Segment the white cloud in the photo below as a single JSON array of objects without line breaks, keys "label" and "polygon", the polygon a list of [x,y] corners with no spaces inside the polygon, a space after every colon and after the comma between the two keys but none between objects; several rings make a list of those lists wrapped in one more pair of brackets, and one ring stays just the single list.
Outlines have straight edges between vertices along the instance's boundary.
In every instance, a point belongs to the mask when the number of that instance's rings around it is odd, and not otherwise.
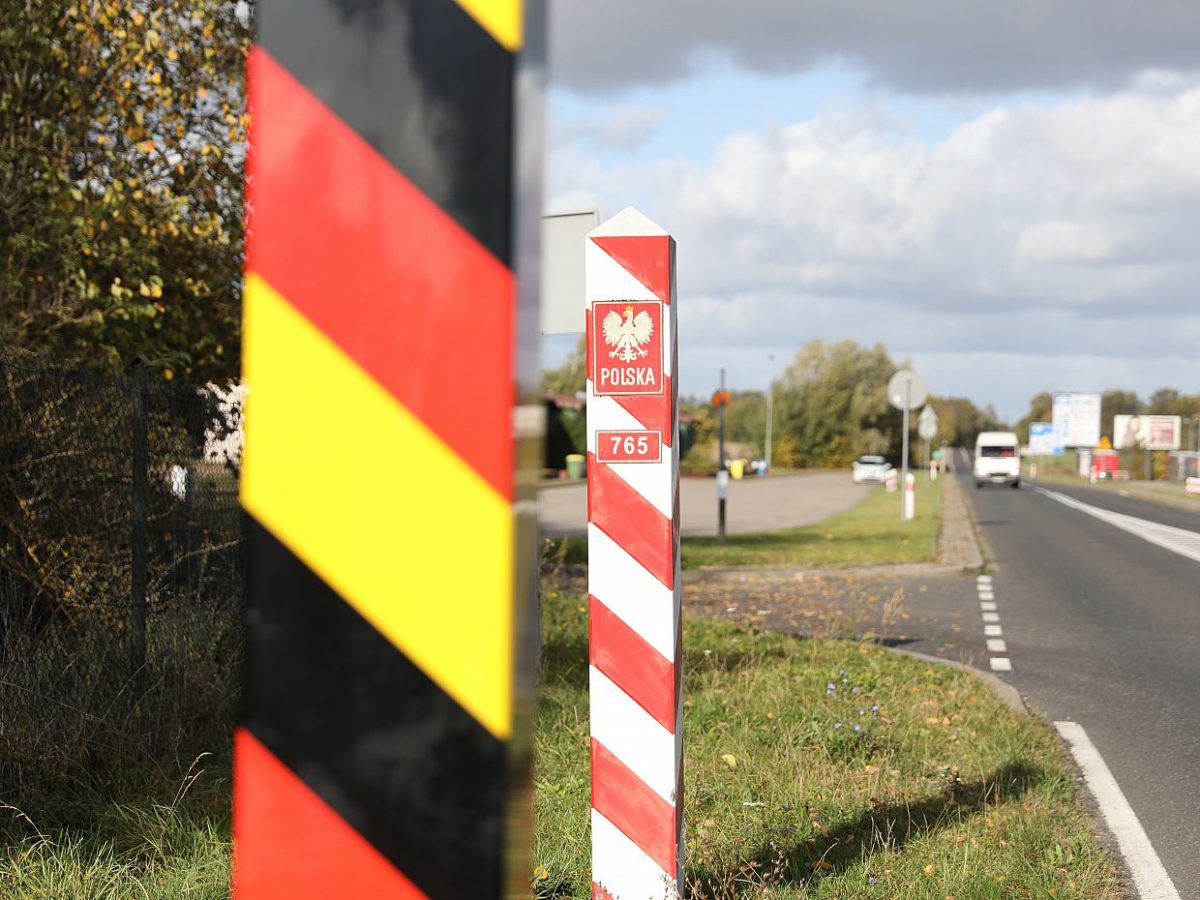
[{"label": "white cloud", "polygon": [[555,121],[550,140],[554,143],[564,143],[574,141],[586,141],[605,147],[628,150],[637,148],[649,140],[662,124],[666,116],[666,111],[660,108],[631,105],[621,105],[612,110],[606,118],[595,124],[582,119],[576,119],[565,122]]},{"label": "white cloud", "polygon": [[[939,393],[967,394],[1017,412],[1032,392],[1065,388],[1061,359],[1106,360],[1113,372],[1165,380],[1122,382],[1145,392],[1164,384],[1200,391],[1200,370],[1181,366],[1169,380],[1166,361],[1188,358],[1200,344],[1200,252],[1194,238],[1200,203],[1200,86],[1161,77],[1116,94],[1044,105],[1000,106],[957,127],[941,142],[927,143],[899,130],[868,106],[838,109],[786,127],[730,135],[707,161],[663,160],[642,165],[601,163],[576,142],[557,147],[550,165],[550,197],[589,200],[607,214],[633,202],[677,236],[685,391],[705,391],[713,376],[698,370],[688,384],[688,344],[696,361],[733,353],[764,360],[767,348],[796,347],[812,337],[884,342],[894,353],[945,359],[976,352],[1021,362],[1022,395],[1010,380],[985,377],[980,365],[968,365],[955,388],[933,385]],[[1008,384],[1009,395],[984,393]]]}]

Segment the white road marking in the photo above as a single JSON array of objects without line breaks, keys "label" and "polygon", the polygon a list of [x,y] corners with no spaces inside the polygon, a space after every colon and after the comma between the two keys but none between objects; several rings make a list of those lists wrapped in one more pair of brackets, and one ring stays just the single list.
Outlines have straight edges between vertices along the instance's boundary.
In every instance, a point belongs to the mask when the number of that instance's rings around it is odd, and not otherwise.
[{"label": "white road marking", "polygon": [[992,657],[990,660],[991,669],[994,671],[1012,671],[1011,661],[1005,657]]},{"label": "white road marking", "polygon": [[978,593],[979,598],[982,600],[992,600],[995,598],[995,594],[990,590],[980,590]]},{"label": "white road marking", "polygon": [[996,639],[987,639],[986,642],[988,651],[992,653],[1006,653],[1007,649],[1005,641],[1002,639]]},{"label": "white road marking", "polygon": [[1067,742],[1110,829],[1114,835],[1133,876],[1136,888],[1142,900],[1180,900],[1180,895],[1173,884],[1133,810],[1095,745],[1091,742],[1082,726],[1075,722],[1061,721],[1055,723],[1056,728]]},{"label": "white road marking", "polygon": [[989,575],[978,575],[977,578],[977,583],[981,585],[986,584],[992,584],[992,577]]},{"label": "white road marking", "polygon": [[1039,486],[1036,490],[1054,500],[1127,532],[1148,542],[1200,563],[1200,533],[1165,525],[1099,508],[1065,495]]},{"label": "white road marking", "polygon": [[994,612],[997,611],[997,605],[995,602],[985,601],[980,603],[980,607],[982,611]]},{"label": "white road marking", "polygon": [[989,624],[984,626],[984,632],[986,637],[1001,637],[1003,633],[1001,626],[994,624]]},{"label": "white road marking", "polygon": [[994,612],[982,612],[982,618],[985,623],[998,623],[1000,619],[998,613]]}]

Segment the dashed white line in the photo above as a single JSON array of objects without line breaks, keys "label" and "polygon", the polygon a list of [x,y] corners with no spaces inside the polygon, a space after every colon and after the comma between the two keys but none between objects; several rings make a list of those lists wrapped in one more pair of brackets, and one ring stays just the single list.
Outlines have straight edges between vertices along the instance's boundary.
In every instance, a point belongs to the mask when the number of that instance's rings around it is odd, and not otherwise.
[{"label": "dashed white line", "polygon": [[992,671],[1012,672],[1012,662],[1007,656],[1007,646],[999,621],[998,605],[995,599],[992,575],[977,575],[977,589],[984,629],[986,647],[990,656],[989,661]]},{"label": "dashed white line", "polygon": [[1056,728],[1067,742],[1108,825],[1115,837],[1129,867],[1141,900],[1180,900],[1180,895],[1171,880],[1133,810],[1101,755],[1082,727],[1077,722],[1061,721],[1055,723]]}]

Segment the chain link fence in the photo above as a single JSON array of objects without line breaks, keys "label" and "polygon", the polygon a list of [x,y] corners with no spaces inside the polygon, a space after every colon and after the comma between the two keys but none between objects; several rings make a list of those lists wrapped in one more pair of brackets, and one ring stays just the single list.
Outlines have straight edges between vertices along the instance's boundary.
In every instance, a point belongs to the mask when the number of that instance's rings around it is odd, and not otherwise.
[{"label": "chain link fence", "polygon": [[236,483],[240,458],[240,397],[234,392],[164,380],[161,373],[137,366],[124,376],[110,377],[10,350],[0,351],[0,790],[17,792],[66,778],[104,778],[106,769],[195,745],[201,733],[230,728],[238,699],[242,638],[243,553]]}]

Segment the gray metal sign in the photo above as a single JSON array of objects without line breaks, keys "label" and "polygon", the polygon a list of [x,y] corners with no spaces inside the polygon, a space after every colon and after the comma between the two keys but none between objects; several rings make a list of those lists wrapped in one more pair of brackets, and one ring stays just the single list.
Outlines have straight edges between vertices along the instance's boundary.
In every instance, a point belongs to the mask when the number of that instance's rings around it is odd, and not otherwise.
[{"label": "gray metal sign", "polygon": [[919,374],[910,369],[901,369],[894,374],[888,384],[887,389],[889,401],[895,408],[903,410],[912,410],[924,404],[928,395],[927,388],[923,379]]}]

